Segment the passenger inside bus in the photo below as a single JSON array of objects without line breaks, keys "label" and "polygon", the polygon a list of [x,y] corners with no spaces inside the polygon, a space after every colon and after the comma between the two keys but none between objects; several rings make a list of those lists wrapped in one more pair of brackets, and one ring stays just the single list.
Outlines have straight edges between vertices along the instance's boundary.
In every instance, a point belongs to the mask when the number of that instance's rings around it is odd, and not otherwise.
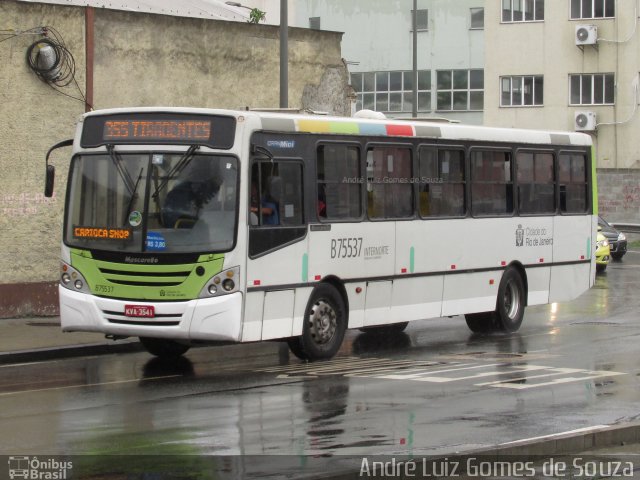
[{"label": "passenger inside bus", "polygon": [[279,225],[279,212],[277,199],[269,192],[277,192],[276,184],[279,179],[278,177],[269,177],[265,183],[269,186],[266,190],[261,199],[259,199],[259,191],[257,182],[253,181],[251,188],[251,201],[250,208],[252,225]]}]

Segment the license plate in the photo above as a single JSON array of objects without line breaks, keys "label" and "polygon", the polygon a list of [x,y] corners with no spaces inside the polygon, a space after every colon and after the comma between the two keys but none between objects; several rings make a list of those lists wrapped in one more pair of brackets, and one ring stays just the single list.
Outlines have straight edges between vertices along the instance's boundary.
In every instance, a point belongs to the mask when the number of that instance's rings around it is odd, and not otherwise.
[{"label": "license plate", "polygon": [[138,317],[153,318],[155,315],[155,311],[153,306],[139,305],[125,305],[125,310],[124,312],[126,316],[133,317]]}]

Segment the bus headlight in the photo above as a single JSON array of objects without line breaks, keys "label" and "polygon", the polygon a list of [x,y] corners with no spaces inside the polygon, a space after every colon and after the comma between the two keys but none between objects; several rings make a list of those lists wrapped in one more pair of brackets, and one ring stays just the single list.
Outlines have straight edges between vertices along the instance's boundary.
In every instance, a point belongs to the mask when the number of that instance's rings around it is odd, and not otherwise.
[{"label": "bus headlight", "polygon": [[239,290],[240,280],[240,267],[234,267],[223,271],[210,278],[200,293],[199,298],[208,298],[233,293]]},{"label": "bus headlight", "polygon": [[225,279],[222,283],[223,289],[228,292],[234,290],[235,286],[233,280],[229,279]]},{"label": "bus headlight", "polygon": [[626,240],[626,236],[622,233],[619,233],[618,237],[618,241],[622,241]]},{"label": "bus headlight", "polygon": [[91,293],[89,289],[86,281],[82,274],[74,268],[69,265],[69,264],[62,262],[61,267],[60,284],[64,287],[70,290],[85,293]]}]

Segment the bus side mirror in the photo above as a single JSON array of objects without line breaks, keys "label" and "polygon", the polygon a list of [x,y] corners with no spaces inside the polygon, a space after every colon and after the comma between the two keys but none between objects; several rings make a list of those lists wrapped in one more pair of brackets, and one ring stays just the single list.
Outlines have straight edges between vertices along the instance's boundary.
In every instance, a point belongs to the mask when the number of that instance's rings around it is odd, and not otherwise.
[{"label": "bus side mirror", "polygon": [[54,187],[55,171],[55,167],[52,165],[46,165],[46,172],[45,185],[44,196],[49,198],[53,196]]},{"label": "bus side mirror", "polygon": [[49,158],[52,152],[57,149],[62,147],[73,146],[73,139],[69,139],[58,143],[49,149],[46,155],[45,160],[46,167],[45,186],[44,195],[49,198],[53,196],[54,185],[55,171],[55,167],[49,164]]}]

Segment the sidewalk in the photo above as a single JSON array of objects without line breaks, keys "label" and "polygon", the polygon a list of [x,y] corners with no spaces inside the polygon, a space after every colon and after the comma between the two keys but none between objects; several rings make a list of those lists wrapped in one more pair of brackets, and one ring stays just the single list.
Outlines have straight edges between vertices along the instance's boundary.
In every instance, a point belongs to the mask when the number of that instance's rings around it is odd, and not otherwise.
[{"label": "sidewalk", "polygon": [[66,333],[61,330],[59,317],[27,317],[16,319],[0,319],[0,364],[29,361],[33,361],[73,356],[112,353],[130,351],[141,351],[142,347],[136,338],[114,341],[106,339],[104,334],[98,333],[74,332]]}]

